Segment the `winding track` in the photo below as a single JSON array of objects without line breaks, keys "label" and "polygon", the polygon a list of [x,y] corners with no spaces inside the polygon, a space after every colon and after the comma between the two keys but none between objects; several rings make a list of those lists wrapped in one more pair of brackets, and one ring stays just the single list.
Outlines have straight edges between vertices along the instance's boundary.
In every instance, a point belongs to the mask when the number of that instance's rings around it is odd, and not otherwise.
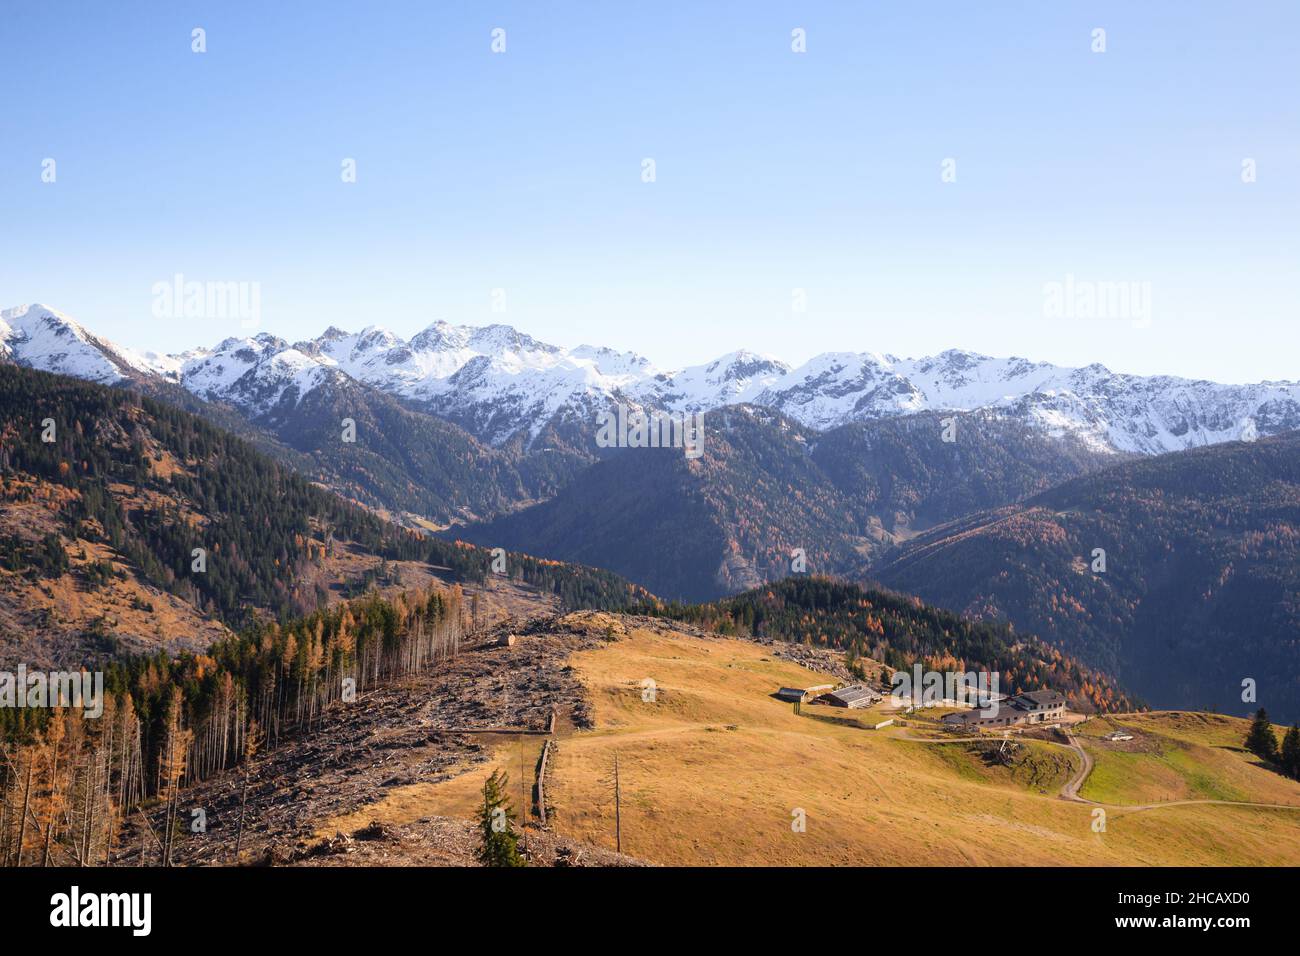
[{"label": "winding track", "polygon": [[1219,805],[1300,811],[1300,805],[1205,799],[1180,800],[1138,805],[1114,805],[1088,799],[1078,795],[1078,791],[1085,781],[1093,766],[1092,758],[1073,735],[1067,734],[1068,745],[1057,745],[1068,746],[1080,755],[1083,762],[1079,773],[1062,787],[1060,798],[1072,801],[1105,808],[1129,812],[1137,812],[1175,806],[1198,805]]},{"label": "winding track", "polygon": [[[1116,811],[1138,812],[1176,806],[1199,805],[1217,805],[1300,811],[1300,804],[1284,804],[1208,799],[1174,800],[1148,804],[1130,805],[1111,804],[1093,800],[1080,796],[1079,791],[1093,768],[1095,762],[1073,735],[1067,734],[1068,743],[1046,740],[1040,742],[1071,749],[1080,756],[1081,766],[1074,776],[1063,785],[1059,794],[1060,799]],[[923,738],[897,734],[893,739],[925,744],[944,744],[995,740],[1000,738],[986,736],[977,736],[938,738]]]}]

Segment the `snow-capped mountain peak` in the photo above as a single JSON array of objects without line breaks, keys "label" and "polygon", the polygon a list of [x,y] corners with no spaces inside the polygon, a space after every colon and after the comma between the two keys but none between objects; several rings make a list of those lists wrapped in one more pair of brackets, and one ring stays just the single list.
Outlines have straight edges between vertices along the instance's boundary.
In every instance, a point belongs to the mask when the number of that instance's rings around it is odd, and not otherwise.
[{"label": "snow-capped mountain peak", "polygon": [[489,326],[473,329],[466,344],[480,354],[495,355],[530,352],[557,354],[563,351],[557,347],[540,342],[508,325],[500,324],[493,324]]},{"label": "snow-capped mountain peak", "polygon": [[438,320],[431,324],[411,339],[409,344],[412,349],[418,351],[448,351],[462,349],[466,347],[474,330],[469,327],[453,325],[443,320]]},{"label": "snow-capped mountain peak", "polygon": [[48,306],[36,303],[0,311],[0,359],[40,370],[73,376],[103,384],[111,384],[136,375],[166,375],[171,365],[165,360],[134,352],[97,337],[69,316]]},{"label": "snow-capped mountain peak", "polygon": [[650,387],[638,391],[646,400],[679,411],[698,411],[730,404],[756,401],[757,397],[790,372],[790,366],[773,357],[741,349],[727,354],[708,363],[657,375]]},{"label": "snow-capped mountain peak", "polygon": [[1115,373],[1098,363],[1073,369],[1016,357],[998,358],[959,348],[912,360],[874,352],[825,352],[794,368],[772,356],[740,349],[701,365],[664,372],[636,353],[589,345],[568,349],[540,341],[508,325],[466,326],[436,320],[407,341],[375,323],[355,333],[331,326],[316,338],[292,345],[270,333],[227,339],[214,347],[171,356],[132,352],[96,336],[68,316],[41,304],[0,311],[0,359],[108,384],[149,375],[179,383],[202,398],[231,403],[256,418],[345,375],[461,424],[486,441],[501,443],[520,433],[531,439],[559,420],[592,424],[596,410],[618,400],[677,411],[707,410],[743,402],[773,409],[819,431],[852,422],[933,410],[969,411],[994,408],[1052,434],[1072,434],[1103,450],[1154,453],[1300,428],[1300,384],[1291,381],[1231,386],[1166,376],[1147,377]]}]

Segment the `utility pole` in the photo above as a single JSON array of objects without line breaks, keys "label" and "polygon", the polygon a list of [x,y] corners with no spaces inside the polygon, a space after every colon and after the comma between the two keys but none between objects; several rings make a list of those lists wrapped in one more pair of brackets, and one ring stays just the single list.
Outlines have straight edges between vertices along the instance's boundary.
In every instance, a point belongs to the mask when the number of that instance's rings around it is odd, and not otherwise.
[{"label": "utility pole", "polygon": [[621,796],[620,783],[617,752],[614,756],[614,776],[616,808],[616,849],[621,855]]}]

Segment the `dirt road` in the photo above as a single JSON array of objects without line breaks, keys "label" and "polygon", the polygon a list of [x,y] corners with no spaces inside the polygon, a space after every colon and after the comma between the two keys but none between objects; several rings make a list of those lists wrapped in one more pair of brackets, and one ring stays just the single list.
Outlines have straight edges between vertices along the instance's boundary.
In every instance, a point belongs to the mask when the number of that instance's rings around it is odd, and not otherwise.
[{"label": "dirt road", "polygon": [[[1099,802],[1081,796],[1079,792],[1094,767],[1094,761],[1084,748],[1073,735],[1067,735],[1068,744],[1044,739],[1040,742],[1073,750],[1080,757],[1080,768],[1062,787],[1058,798],[1127,813],[1144,811],[1168,807],[1207,804],[1296,811],[1300,812],[1300,805],[1205,799],[1178,800],[1136,805],[1122,805]],[[931,744],[944,744],[996,740],[1000,738],[988,736],[938,738],[922,738],[900,735],[893,738],[914,743]]]}]

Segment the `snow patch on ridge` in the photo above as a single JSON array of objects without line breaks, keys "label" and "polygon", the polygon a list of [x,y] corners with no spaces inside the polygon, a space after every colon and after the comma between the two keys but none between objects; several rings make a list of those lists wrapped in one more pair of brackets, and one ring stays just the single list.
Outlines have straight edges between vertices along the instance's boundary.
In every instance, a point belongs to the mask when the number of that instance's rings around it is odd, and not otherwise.
[{"label": "snow patch on ridge", "polygon": [[531,439],[557,420],[594,421],[595,411],[617,400],[686,413],[744,402],[773,409],[813,429],[824,430],[851,422],[929,411],[996,409],[1053,436],[1073,436],[1100,450],[1151,454],[1300,428],[1300,384],[1293,382],[1228,385],[1163,376],[1117,375],[1099,364],[1075,369],[1015,357],[997,358],[957,349],[913,360],[874,352],[825,352],[794,368],[770,356],[739,349],[702,365],[664,372],[633,352],[588,345],[567,349],[547,344],[502,323],[479,327],[434,322],[407,341],[376,324],[353,333],[332,326],[314,340],[292,344],[266,333],[172,356],[133,352],[93,335],[70,317],[40,304],[0,311],[0,360],[108,384],[139,375],[177,382],[200,397],[234,404],[256,418],[292,396],[297,400],[342,374],[458,422],[486,441],[499,444],[521,433]]}]

